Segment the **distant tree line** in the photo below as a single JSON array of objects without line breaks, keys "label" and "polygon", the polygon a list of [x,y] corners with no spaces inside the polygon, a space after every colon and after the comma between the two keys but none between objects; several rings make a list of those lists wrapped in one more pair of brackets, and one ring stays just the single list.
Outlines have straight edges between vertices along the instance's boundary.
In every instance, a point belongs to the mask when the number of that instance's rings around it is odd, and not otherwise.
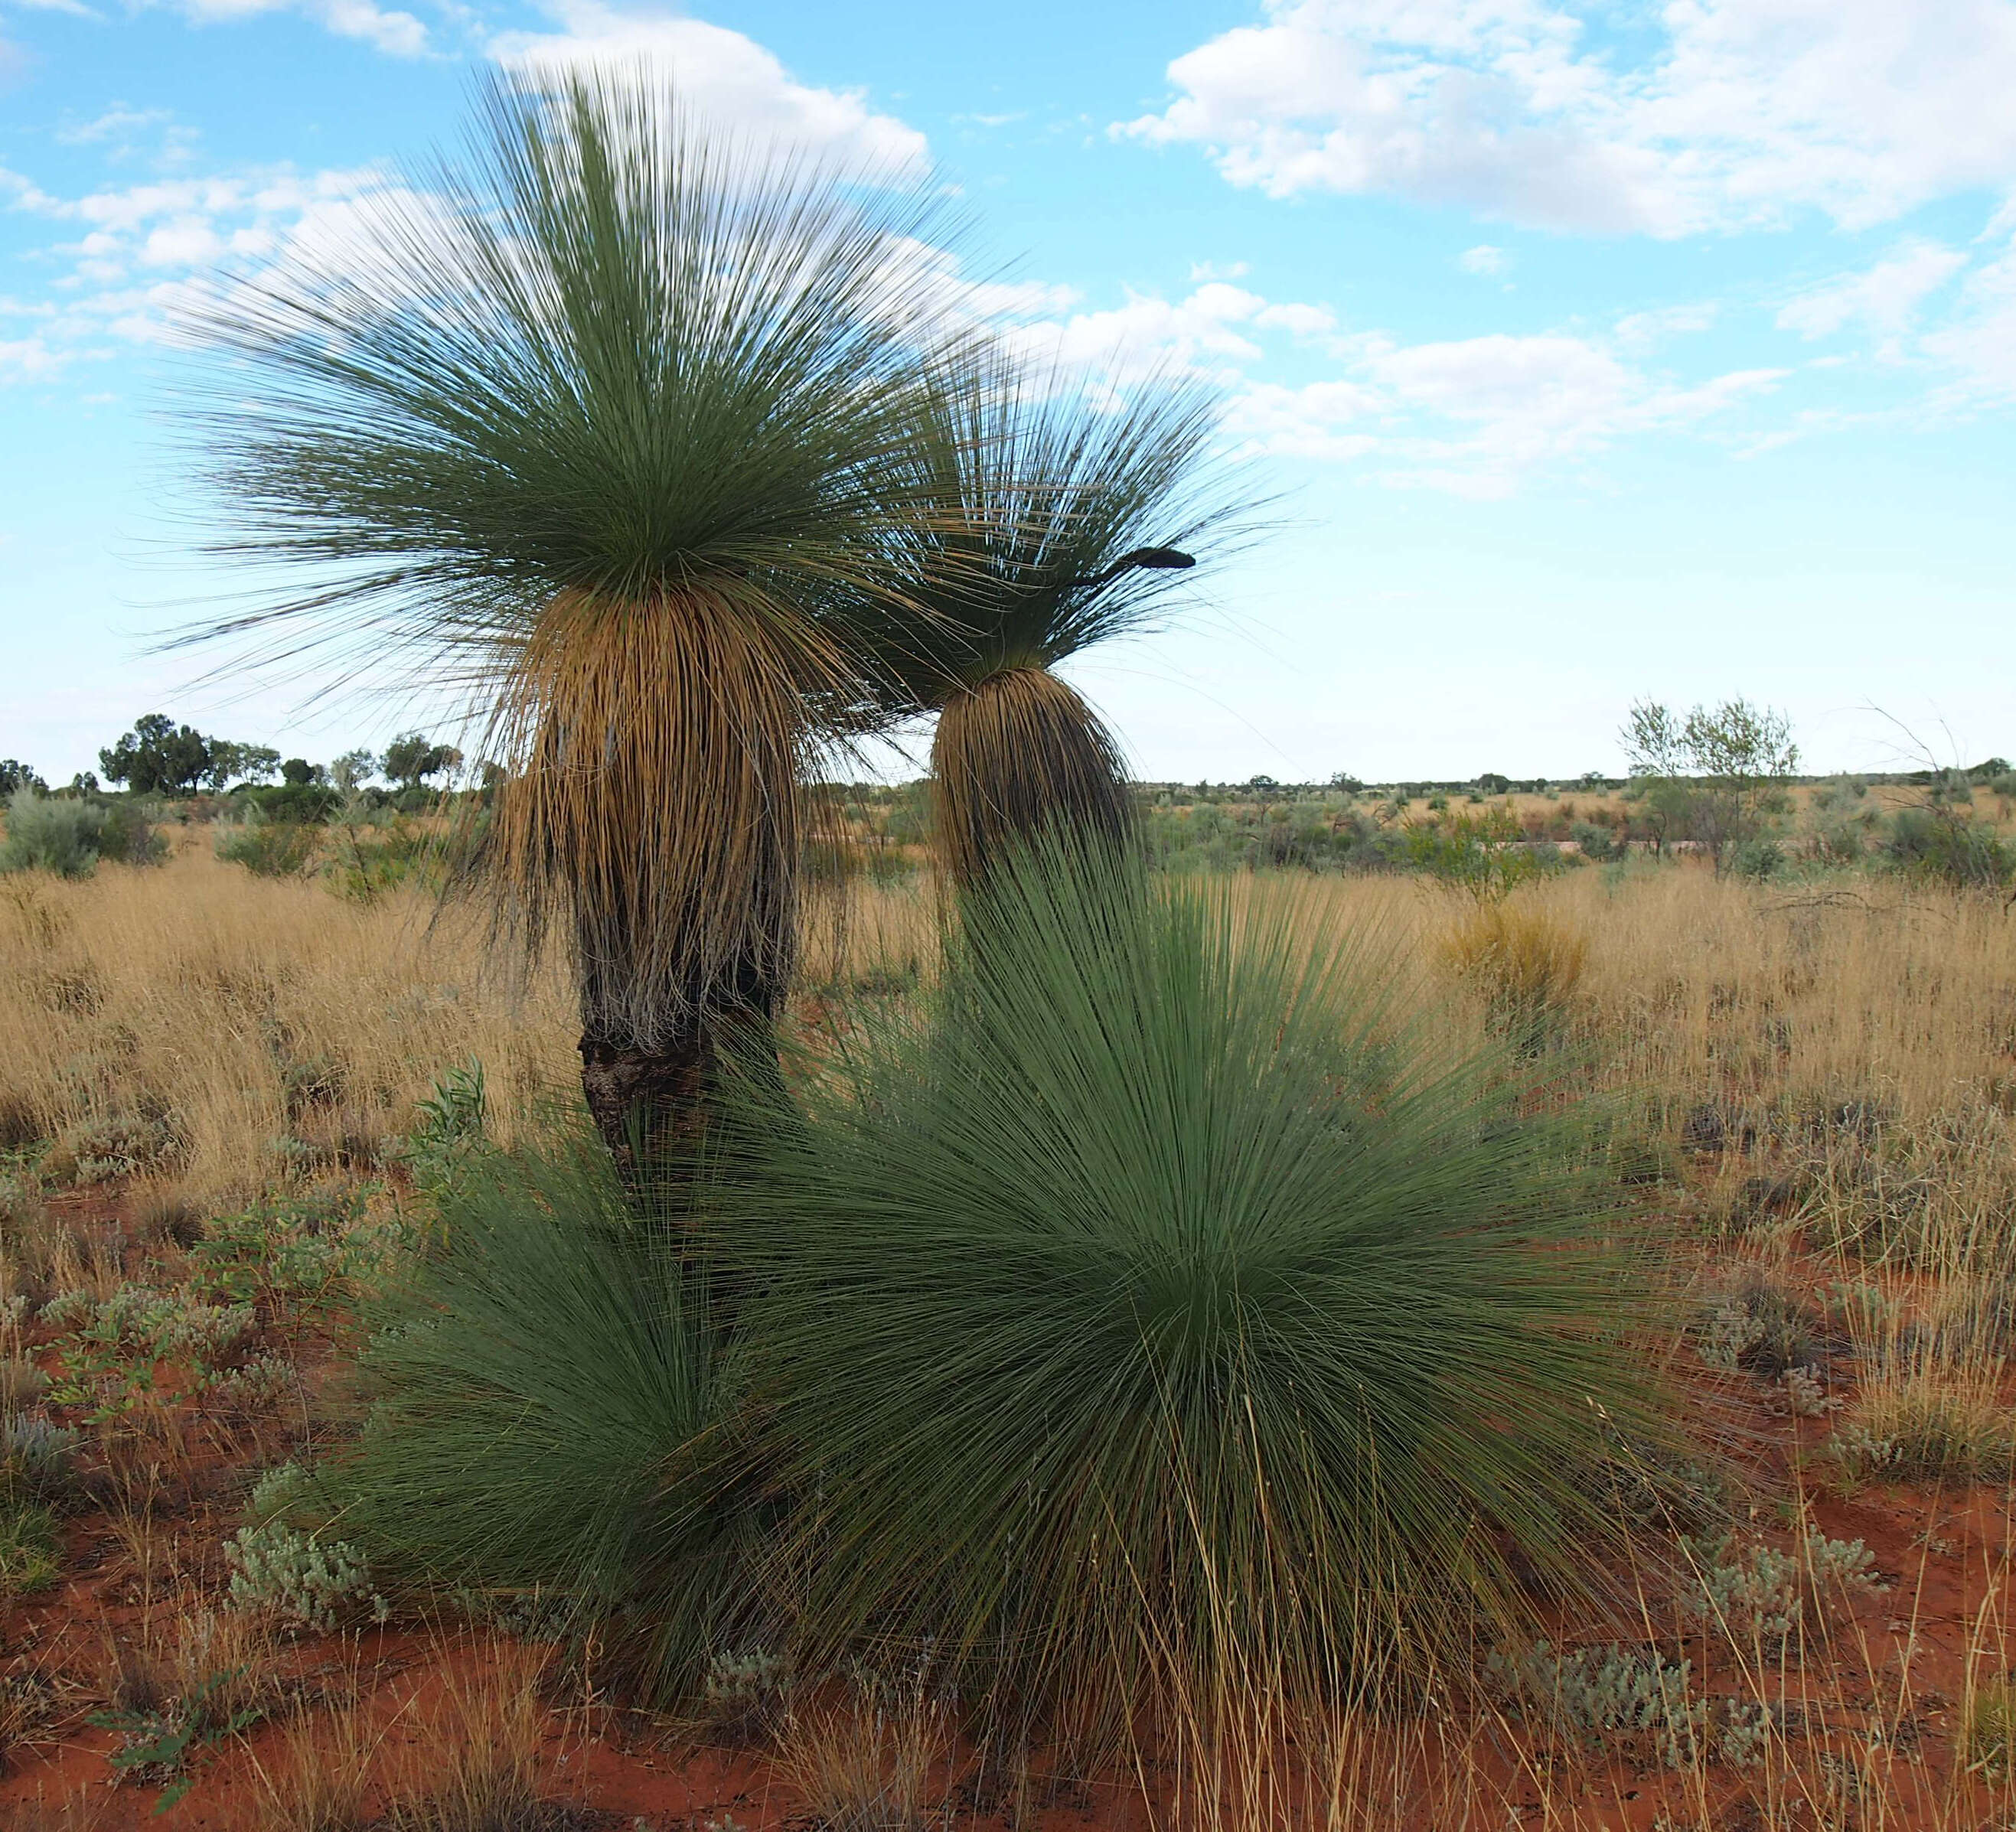
[{"label": "distant tree line", "polygon": [[[270,816],[303,819],[322,819],[344,801],[365,792],[373,779],[382,776],[398,797],[421,796],[461,767],[462,751],[416,730],[396,737],[380,754],[364,747],[347,750],[325,764],[283,754],[272,747],[211,736],[156,711],[138,718],[130,730],[99,752],[99,771],[80,772],[56,795],[99,796],[110,786],[140,797],[185,799],[201,794],[250,794]],[[53,793],[42,775],[24,761],[0,758],[0,797],[24,790],[45,796]]]}]

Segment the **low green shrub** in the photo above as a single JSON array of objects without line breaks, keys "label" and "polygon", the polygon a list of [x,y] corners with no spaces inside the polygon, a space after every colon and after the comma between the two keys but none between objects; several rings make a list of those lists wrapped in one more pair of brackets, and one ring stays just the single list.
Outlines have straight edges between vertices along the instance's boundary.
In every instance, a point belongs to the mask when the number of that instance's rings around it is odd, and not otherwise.
[{"label": "low green shrub", "polygon": [[1551,1729],[1566,1740],[1590,1748],[1614,1747],[1651,1758],[1672,1769],[1693,1768],[1702,1760],[1710,1707],[1693,1693],[1691,1662],[1669,1661],[1654,1649],[1615,1645],[1587,1647],[1560,1654],[1543,1640],[1517,1661],[1494,1654],[1488,1663],[1487,1672],[1508,1689],[1522,1715]]},{"label": "low green shrub", "polygon": [[223,1548],[229,1571],[229,1594],[235,1608],[270,1613],[282,1626],[324,1635],[365,1618],[382,1624],[391,1614],[388,1604],[373,1589],[368,1560],[347,1540],[321,1538],[276,1519],[241,1529]]},{"label": "low green shrub", "polygon": [[338,894],[358,902],[371,902],[387,892],[409,883],[426,884],[437,881],[445,858],[442,846],[416,823],[395,818],[381,823],[363,819],[334,822],[329,830],[322,866],[325,880]]},{"label": "low green shrub", "polygon": [[9,797],[5,837],[0,843],[0,872],[38,870],[72,879],[89,876],[96,866],[106,819],[103,807],[80,798],[47,797],[24,786]]},{"label": "low green shrub", "polygon": [[1762,837],[1744,839],[1730,849],[1726,868],[1737,876],[1755,881],[1764,881],[1779,876],[1784,871],[1787,862],[1784,850],[1773,840]]},{"label": "low green shrub", "polygon": [[1625,857],[1629,848],[1622,837],[1612,830],[1587,822],[1578,822],[1571,824],[1570,837],[1577,843],[1583,856],[1595,862],[1605,862]]},{"label": "low green shrub", "polygon": [[23,786],[8,799],[5,838],[0,841],[0,873],[39,869],[71,879],[89,876],[100,859],[136,866],[154,866],[166,858],[168,847],[141,808],[130,802],[106,803],[81,796],[45,797],[33,787]]},{"label": "low green shrub", "polygon": [[1816,1531],[1809,1534],[1803,1549],[1777,1549],[1760,1542],[1742,1545],[1733,1534],[1701,1550],[1695,1587],[1686,1600],[1694,1615],[1722,1634],[1773,1661],[1784,1658],[1789,1643],[1808,1620],[1809,1604],[1822,1605],[1832,1591],[1864,1590],[1877,1586],[1874,1557],[1859,1540],[1836,1541]]},{"label": "low green shrub", "polygon": [[107,804],[99,840],[99,855],[103,860],[135,866],[150,866],[163,863],[168,855],[169,849],[166,838],[158,832],[143,808],[129,801]]},{"label": "low green shrub", "polygon": [[181,1158],[185,1146],[175,1117],[168,1113],[122,1110],[82,1120],[66,1128],[57,1140],[57,1149],[42,1163],[45,1174],[63,1173],[63,1179],[81,1185],[91,1185],[171,1168]]},{"label": "low green shrub", "polygon": [[1906,808],[1898,812],[1881,851],[1888,864],[1900,872],[1964,888],[2005,889],[2016,880],[2016,846],[1985,823],[1945,808]]},{"label": "low green shrub", "polygon": [[329,820],[342,804],[342,794],[326,783],[290,781],[279,785],[251,787],[243,791],[243,799],[272,822],[313,826]]},{"label": "low green shrub", "polygon": [[319,829],[294,821],[261,819],[257,809],[250,809],[242,823],[218,830],[214,840],[215,854],[221,860],[243,866],[256,876],[276,879],[304,876],[314,867],[320,842]]}]

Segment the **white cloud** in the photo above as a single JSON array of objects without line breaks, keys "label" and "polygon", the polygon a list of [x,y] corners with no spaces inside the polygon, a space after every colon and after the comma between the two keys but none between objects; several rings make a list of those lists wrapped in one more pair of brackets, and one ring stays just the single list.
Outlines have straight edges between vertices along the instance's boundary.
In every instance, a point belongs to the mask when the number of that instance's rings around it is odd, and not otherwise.
[{"label": "white cloud", "polygon": [[1679,304],[1629,315],[1618,321],[1612,334],[1619,347],[1632,351],[1647,351],[1676,337],[1699,333],[1713,327],[1719,315],[1719,307],[1713,301]]},{"label": "white cloud", "polygon": [[209,221],[199,216],[184,216],[156,227],[149,232],[136,251],[136,257],[143,266],[185,268],[211,263],[225,254],[229,245]]},{"label": "white cloud", "polygon": [[1675,0],[1626,11],[1593,0],[1266,0],[1264,23],[1236,28],[1174,60],[1168,73],[1179,94],[1165,108],[1117,129],[1153,144],[1193,143],[1208,148],[1229,180],[1283,196],[1300,192],[1391,193],[1554,229],[1676,234],[1779,221],[1795,208],[1815,208],[1853,228],[1888,220],[1928,200],[1973,187],[2016,185],[2016,0]]},{"label": "white cloud", "polygon": [[1632,374],[1615,355],[1572,337],[1496,335],[1394,348],[1377,352],[1366,365],[1375,379],[1400,401],[1444,416],[1506,427],[1515,423],[1535,432],[1556,427],[1580,427],[1609,416],[1632,392]]},{"label": "white cloud", "polygon": [[1504,249],[1488,244],[1471,247],[1459,257],[1457,265],[1465,272],[1480,276],[1495,276],[1507,271],[1510,265],[1510,258]]},{"label": "white cloud", "polygon": [[1334,461],[1352,461],[1378,448],[1381,442],[1376,423],[1385,405],[1378,392],[1355,381],[1329,381],[1295,389],[1271,382],[1256,383],[1241,391],[1233,401],[1227,417],[1227,431],[1276,455]]},{"label": "white cloud", "polygon": [[558,0],[550,9],[563,29],[552,33],[510,32],[492,38],[488,49],[502,63],[535,66],[648,61],[668,67],[684,95],[712,117],[758,142],[805,149],[894,175],[921,171],[929,151],[924,135],[892,117],[872,112],[860,92],[812,87],[794,81],[774,54],[739,32],[664,10],[625,10],[598,0]]},{"label": "white cloud", "polygon": [[5,198],[9,208],[34,212],[46,211],[56,205],[58,201],[22,175],[0,167],[0,198]]},{"label": "white cloud", "polygon": [[2016,242],[2013,242],[1997,256],[1974,271],[1964,283],[1957,308],[1946,326],[1919,340],[1922,354],[1954,371],[1956,380],[1946,396],[1949,404],[1963,406],[2016,402]]},{"label": "white cloud", "polygon": [[52,374],[68,360],[66,353],[52,349],[42,338],[34,337],[24,340],[0,340],[0,383],[38,379]]},{"label": "white cloud", "polygon": [[[1213,280],[1176,301],[1136,295],[1119,308],[1024,324],[1009,331],[1010,341],[1032,355],[1105,369],[1118,380],[1171,364],[1212,373],[1229,391],[1227,431],[1249,451],[1301,459],[1360,463],[1384,483],[1480,497],[1509,496],[1539,470],[1588,458],[1633,435],[1696,431],[1775,387],[1787,372],[1777,368],[1736,370],[1687,384],[1643,368],[1624,340],[1557,333],[1409,343],[1387,333],[1345,332],[1327,307],[1269,301],[1254,292]],[[1331,373],[1298,387],[1266,376],[1270,333],[1321,351],[1335,366]]]},{"label": "white cloud", "polygon": [[1208,280],[1179,301],[1135,293],[1121,307],[1010,326],[1005,334],[1011,347],[1040,362],[1053,362],[1067,367],[1102,366],[1124,376],[1166,366],[1204,368],[1228,375],[1240,364],[1259,361],[1265,352],[1255,337],[1263,331],[1282,331],[1298,338],[1322,335],[1334,329],[1334,317],[1325,307],[1297,303],[1272,304],[1259,295],[1222,280]]},{"label": "white cloud", "polygon": [[196,23],[229,23],[272,11],[298,10],[337,35],[357,39],[391,56],[418,56],[430,47],[427,27],[412,13],[382,9],[366,0],[179,0],[180,9]]},{"label": "white cloud", "polygon": [[134,110],[122,103],[115,103],[92,121],[57,129],[55,137],[60,143],[75,145],[124,140],[141,130],[167,124],[171,117],[166,110]]},{"label": "white cloud", "polygon": [[1802,294],[1788,302],[1777,314],[1777,324],[1810,340],[1831,335],[1852,325],[1893,340],[1910,326],[1923,302],[1967,263],[1965,254],[1929,240],[1909,242],[1862,273],[1845,277]]},{"label": "white cloud", "polygon": [[165,339],[174,311],[222,261],[260,257],[288,242],[306,248],[315,236],[341,234],[346,213],[365,208],[376,179],[369,171],[330,171],[308,175],[279,169],[145,182],[66,198],[51,195],[26,179],[0,171],[0,196],[11,196],[15,209],[84,231],[76,239],[55,242],[41,253],[67,258],[68,267],[56,270],[49,297],[31,301],[0,301],[0,311],[42,319],[38,341],[61,361],[73,355],[103,355],[119,343],[151,343]]}]

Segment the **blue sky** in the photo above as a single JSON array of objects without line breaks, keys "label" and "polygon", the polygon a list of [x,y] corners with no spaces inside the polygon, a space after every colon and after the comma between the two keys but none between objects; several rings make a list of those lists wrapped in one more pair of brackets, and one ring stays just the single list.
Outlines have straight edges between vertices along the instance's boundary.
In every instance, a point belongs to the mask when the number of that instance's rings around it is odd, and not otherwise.
[{"label": "blue sky", "polygon": [[0,0],[0,747],[63,780],[146,710],[322,757],[395,729],[401,708],[348,698],[303,710],[301,683],[195,682],[201,664],[148,645],[233,582],[191,561],[159,419],[175,296],[214,267],[340,231],[372,185],[450,135],[485,61],[651,56],[740,131],[881,160],[959,187],[977,223],[963,272],[1021,342],[1120,369],[1174,360],[1216,375],[1229,397],[1228,434],[1288,495],[1284,524],[1265,548],[1219,572],[1179,628],[1085,657],[1075,669],[1150,777],[1520,775],[1620,768],[1615,733],[1632,699],[1751,696],[1787,708],[1813,766],[1881,768],[1897,756],[1899,719],[1942,757],[2016,753],[2008,642],[2015,622],[2016,0],[1115,0],[949,8],[916,0],[720,0],[689,13],[576,0],[517,7],[446,0]]}]

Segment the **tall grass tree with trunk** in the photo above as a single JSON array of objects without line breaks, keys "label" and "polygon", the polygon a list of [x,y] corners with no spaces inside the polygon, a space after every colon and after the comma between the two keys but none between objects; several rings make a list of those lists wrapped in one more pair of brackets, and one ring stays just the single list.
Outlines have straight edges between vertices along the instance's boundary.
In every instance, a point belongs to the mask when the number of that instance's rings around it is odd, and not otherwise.
[{"label": "tall grass tree with trunk", "polygon": [[1229,534],[1240,510],[1237,473],[1213,459],[1219,403],[1208,385],[1166,376],[1147,379],[1127,394],[1014,366],[999,357],[969,364],[941,391],[928,452],[936,490],[957,509],[952,523],[927,524],[914,563],[923,617],[895,623],[902,637],[882,666],[938,721],[931,753],[934,823],[941,862],[959,886],[979,884],[993,861],[1038,841],[1052,827],[1122,846],[1133,828],[1132,805],[1123,754],[1108,726],[1056,666],[1091,645],[1150,624],[1194,559],[1186,549],[1205,535]]},{"label": "tall grass tree with trunk", "polygon": [[334,657],[398,665],[467,695],[485,754],[507,765],[481,870],[505,928],[535,946],[556,933],[571,945],[580,986],[583,1087],[597,1125],[625,1163],[643,1129],[653,1151],[683,1148],[705,1110],[718,1048],[765,1035],[790,975],[807,760],[863,703],[858,651],[834,618],[877,615],[898,590],[888,560],[934,513],[934,479],[917,458],[918,410],[956,340],[938,270],[916,253],[946,229],[935,204],[871,174],[769,157],[699,130],[668,84],[644,70],[491,81],[465,152],[360,205],[353,234],[214,292],[190,328],[225,358],[194,405],[206,441],[208,477],[232,515],[221,552],[296,568],[307,581],[202,632],[263,635],[265,659]]}]

